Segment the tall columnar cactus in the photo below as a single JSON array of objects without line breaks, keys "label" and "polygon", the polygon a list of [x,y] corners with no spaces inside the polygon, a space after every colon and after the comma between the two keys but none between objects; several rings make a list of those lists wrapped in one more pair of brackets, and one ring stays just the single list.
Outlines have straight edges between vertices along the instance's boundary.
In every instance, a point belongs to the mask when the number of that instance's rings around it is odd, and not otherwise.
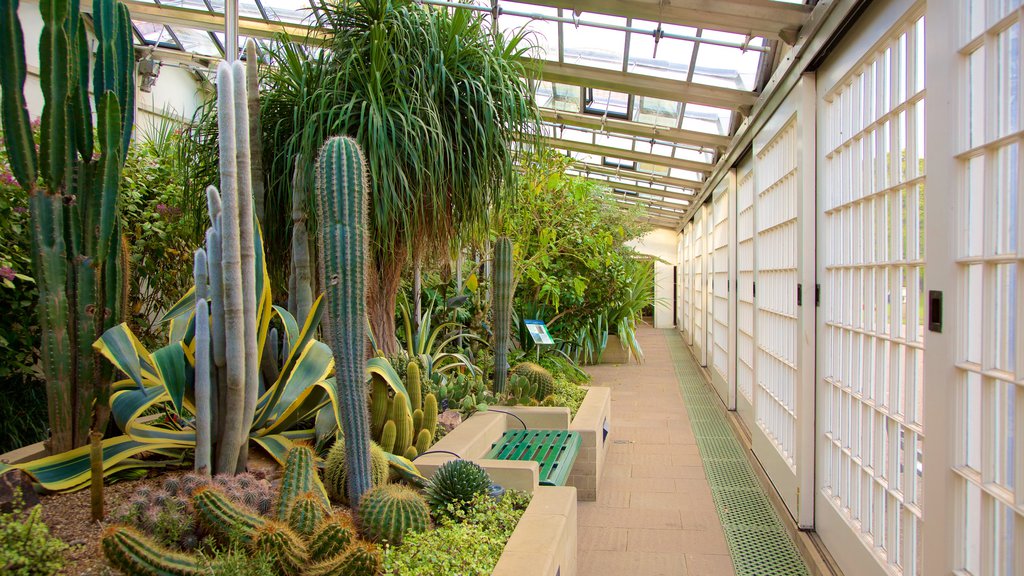
[{"label": "tall columnar cactus", "polygon": [[512,312],[512,303],[514,287],[513,282],[513,248],[512,241],[507,237],[501,237],[496,240],[494,251],[494,269],[492,286],[493,310],[494,358],[495,366],[494,393],[499,394],[504,392],[507,379],[509,366],[508,361]]},{"label": "tall columnar cactus", "polygon": [[120,253],[119,184],[134,120],[134,60],[130,18],[127,8],[116,0],[94,0],[92,9],[96,46],[94,73],[91,85],[89,75],[90,45],[76,0],[51,0],[42,4],[43,27],[39,42],[41,86],[44,100],[40,151],[36,151],[24,93],[26,74],[25,44],[18,12],[18,0],[0,2],[0,112],[11,169],[20,186],[28,193],[32,220],[32,261],[40,301],[37,310],[41,331],[41,362],[47,386],[51,452],[62,452],[87,443],[90,428],[104,430],[109,412],[108,400],[112,369],[95,354],[92,345],[106,329],[122,321],[124,263]]},{"label": "tall columnar cactus", "polygon": [[307,201],[307,189],[305,171],[301,156],[299,156],[295,165],[292,183],[292,213],[291,267],[289,281],[289,309],[295,318],[306,318],[313,302],[312,274],[311,269],[306,207]]},{"label": "tall columnar cactus", "polygon": [[249,127],[250,135],[252,183],[255,212],[260,222],[264,221],[265,211],[265,191],[264,172],[262,164],[262,127],[260,119],[259,84],[258,69],[260,65],[255,42],[249,40],[245,48],[246,60],[245,64],[246,69],[247,107],[250,120]]},{"label": "tall columnar cactus", "polygon": [[321,151],[316,168],[316,197],[319,220],[320,273],[321,283],[326,292],[327,313],[324,322],[323,333],[334,354],[337,386],[346,451],[347,489],[349,500],[355,507],[363,494],[372,487],[370,453],[371,438],[365,386],[366,344],[366,275],[368,240],[367,233],[367,181],[365,161],[356,140],[345,137],[335,137],[327,141]]},{"label": "tall columnar cactus", "polygon": [[[217,72],[218,131],[220,158],[220,190],[212,186],[206,190],[211,225],[207,232],[205,250],[196,254],[196,299],[208,296],[210,327],[208,336],[197,331],[197,375],[197,384],[207,385],[201,380],[209,375],[209,410],[199,410],[196,423],[197,432],[209,429],[213,469],[216,473],[237,473],[245,471],[250,428],[254,415],[259,387],[260,365],[257,331],[258,308],[255,243],[257,233],[253,210],[245,68],[241,61],[233,64],[221,63]],[[205,448],[197,446],[196,469],[207,466]],[[207,358],[200,363],[200,347]],[[198,260],[205,255],[205,266]]]}]

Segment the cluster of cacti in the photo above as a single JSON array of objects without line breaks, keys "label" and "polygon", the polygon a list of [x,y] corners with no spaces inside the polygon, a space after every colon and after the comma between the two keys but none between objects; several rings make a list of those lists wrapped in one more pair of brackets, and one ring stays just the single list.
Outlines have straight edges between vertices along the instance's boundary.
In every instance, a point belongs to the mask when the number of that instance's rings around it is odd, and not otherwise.
[{"label": "cluster of cacti", "polygon": [[390,388],[378,375],[372,378],[370,401],[371,430],[375,439],[385,451],[412,460],[428,450],[434,439],[439,408],[437,397],[432,393],[423,394],[422,380],[418,362],[410,361],[406,368],[406,388],[409,393],[408,397],[400,391],[390,396]]},{"label": "cluster of cacti", "polygon": [[[374,546],[359,540],[351,518],[345,513],[332,514],[322,495],[323,489],[313,468],[313,476],[307,475],[312,462],[308,448],[301,447],[290,450],[282,480],[281,502],[286,500],[287,506],[270,507],[275,517],[267,518],[240,504],[219,487],[217,481],[210,482],[195,475],[182,477],[171,486],[181,494],[192,493],[190,506],[202,527],[220,542],[242,545],[252,553],[263,555],[282,575],[325,576],[332,575],[373,576],[380,570],[381,556]],[[171,576],[188,576],[217,572],[217,559],[202,564],[194,557],[184,555],[165,547],[127,526],[115,526],[104,534],[102,544],[105,555],[112,564],[129,576],[156,574]],[[311,490],[295,493],[307,480],[311,480]],[[296,494],[289,499],[285,494]]]},{"label": "cluster of cacti", "polygon": [[509,366],[508,359],[512,313],[512,303],[514,290],[513,277],[513,243],[508,237],[499,237],[496,241],[494,251],[492,297],[493,328],[494,372],[494,393],[500,395],[505,391]]},{"label": "cluster of cacti", "polygon": [[298,446],[289,450],[286,461],[281,482],[280,494],[276,507],[277,518],[285,519],[289,513],[289,507],[297,498],[310,494],[314,495],[325,509],[330,506],[324,486],[320,480],[317,472],[314,453],[310,448],[303,446]]},{"label": "cluster of cacti", "polygon": [[342,430],[345,440],[345,488],[350,502],[356,507],[362,495],[373,486],[371,455],[371,435],[365,385],[366,349],[366,275],[368,242],[367,202],[368,195],[367,172],[362,152],[355,140],[345,137],[336,137],[328,140],[322,148],[316,167],[316,201],[318,212],[321,285],[325,288],[327,312],[322,332],[333,352]]},{"label": "cluster of cacti", "polygon": [[[329,453],[326,461],[324,477],[324,483],[330,496],[342,502],[349,502],[349,493],[348,489],[350,474],[348,455],[345,438],[339,436]],[[389,478],[389,462],[383,448],[371,441],[370,453],[371,459],[371,483],[375,486],[386,484]]]},{"label": "cluster of cacti", "polygon": [[[220,190],[212,186],[206,190],[211,225],[206,234],[206,246],[197,250],[195,266],[196,314],[197,325],[194,342],[196,350],[196,470],[231,473],[244,472],[247,460],[249,431],[255,412],[261,370],[257,334],[258,305],[255,242],[257,227],[253,212],[249,122],[245,65],[237,61],[231,64],[222,61],[217,70],[218,141],[220,162]],[[199,322],[209,317],[209,327]]]},{"label": "cluster of cacti", "polygon": [[358,513],[362,532],[375,541],[383,540],[398,545],[407,533],[421,532],[427,530],[430,524],[430,510],[427,503],[417,490],[401,484],[388,484],[375,487],[365,494],[359,508]]},{"label": "cluster of cacti", "polygon": [[499,399],[502,404],[509,405],[538,406],[540,402],[536,399],[538,387],[537,382],[532,382],[522,375],[514,374],[510,376],[506,391]]},{"label": "cluster of cacti", "polygon": [[490,477],[486,470],[470,460],[455,459],[445,463],[432,476],[425,489],[427,500],[436,516],[443,513],[449,503],[470,502],[476,495],[489,492],[492,484]]},{"label": "cluster of cacti", "polygon": [[476,373],[472,374],[459,374],[449,380],[438,388],[438,394],[441,400],[439,409],[459,409],[466,412],[472,411],[480,403],[487,400],[487,387],[482,374]]},{"label": "cluster of cacti", "polygon": [[266,480],[247,473],[238,475],[218,475],[212,478],[193,473],[180,476],[172,476],[165,479],[160,488],[155,490],[145,486],[137,487],[131,499],[114,515],[119,521],[133,526],[156,537],[161,543],[188,551],[196,548],[204,534],[200,526],[196,523],[191,497],[198,489],[213,485],[236,504],[241,504],[266,517],[273,513],[274,496],[270,483]]},{"label": "cluster of cacti", "polygon": [[[135,68],[131,20],[126,6],[116,0],[95,0],[90,11],[95,42],[91,42],[77,2],[58,0],[42,4],[39,71],[44,102],[41,123],[41,144],[37,151],[24,93],[27,65],[17,0],[5,3],[0,13],[0,94],[4,139],[13,176],[30,199],[33,277],[39,294],[37,310],[41,340],[40,364],[46,381],[51,453],[63,452],[89,443],[89,429],[104,430],[109,412],[108,400],[112,370],[91,347],[105,330],[123,321],[127,266],[121,246],[120,179],[134,123]],[[95,61],[91,82],[89,65],[94,49]]]},{"label": "cluster of cacti", "polygon": [[553,375],[541,365],[531,362],[521,362],[511,369],[510,374],[521,376],[527,379],[532,387],[535,387],[533,398],[540,401],[555,393],[555,380]]}]

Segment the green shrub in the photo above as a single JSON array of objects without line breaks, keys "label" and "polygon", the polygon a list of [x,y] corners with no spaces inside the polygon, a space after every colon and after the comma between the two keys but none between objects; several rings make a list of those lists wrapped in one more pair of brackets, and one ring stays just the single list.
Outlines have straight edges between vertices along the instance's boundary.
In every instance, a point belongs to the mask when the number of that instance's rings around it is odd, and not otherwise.
[{"label": "green shrub", "polygon": [[0,572],[6,575],[17,576],[42,576],[55,574],[63,568],[64,562],[62,554],[67,547],[60,539],[51,536],[48,527],[41,517],[41,507],[37,506],[27,513],[23,512],[18,498],[11,513],[0,514]]},{"label": "green shrub", "polygon": [[555,377],[554,386],[554,393],[541,404],[545,406],[563,406],[570,408],[571,418],[575,416],[586,395],[586,389],[574,383],[564,376],[560,374]]},{"label": "green shrub", "polygon": [[388,575],[413,576],[463,576],[491,574],[501,555],[508,540],[529,502],[529,494],[509,491],[498,501],[486,495],[480,495],[471,502],[450,504],[447,516],[438,528],[432,531],[408,535],[401,546],[387,546],[384,552],[384,573]]}]

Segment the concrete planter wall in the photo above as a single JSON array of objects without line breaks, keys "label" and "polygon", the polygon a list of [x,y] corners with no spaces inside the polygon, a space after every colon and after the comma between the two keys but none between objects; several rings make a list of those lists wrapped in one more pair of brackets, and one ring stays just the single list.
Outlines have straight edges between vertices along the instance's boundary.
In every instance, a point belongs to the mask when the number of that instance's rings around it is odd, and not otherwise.
[{"label": "concrete planter wall", "polygon": [[601,357],[601,364],[628,364],[633,358],[631,352],[627,349],[623,347],[620,338],[616,335],[609,335],[607,341],[605,349]]},{"label": "concrete planter wall", "polygon": [[611,398],[610,389],[605,387],[591,387],[569,428],[580,433],[582,441],[580,452],[575,463],[568,484],[577,488],[579,499],[585,501],[595,501],[598,495],[603,468],[608,449],[607,438],[611,425]]},{"label": "concrete planter wall", "polygon": [[577,572],[577,542],[578,538],[576,489],[572,487],[555,487],[541,486],[534,492],[532,501],[517,525],[491,576],[575,576]]}]

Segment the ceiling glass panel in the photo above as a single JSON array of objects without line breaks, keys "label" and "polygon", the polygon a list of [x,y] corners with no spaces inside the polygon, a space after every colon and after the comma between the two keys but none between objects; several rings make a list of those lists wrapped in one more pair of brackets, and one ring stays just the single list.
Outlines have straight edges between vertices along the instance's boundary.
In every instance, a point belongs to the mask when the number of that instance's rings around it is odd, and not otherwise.
[{"label": "ceiling glass panel", "polygon": [[728,110],[690,103],[686,105],[682,127],[685,129],[720,135],[728,135],[732,113]]},{"label": "ceiling glass panel", "polygon": [[[527,30],[527,39],[534,47],[528,55],[534,58],[557,61],[559,56],[558,47],[558,23],[556,22],[506,14],[502,14],[499,18],[499,25],[501,30],[506,33],[516,32],[520,30]],[[558,9],[545,6],[535,6],[510,2],[500,2],[501,7],[505,10],[509,10],[524,14],[534,14],[550,16],[558,16]]]},{"label": "ceiling glass panel", "polygon": [[[693,81],[706,84],[749,91],[754,89],[756,75],[762,52],[702,43],[698,50]],[[743,44],[746,39],[738,35],[714,31],[704,31],[701,36]],[[750,46],[760,46],[762,41],[759,37],[750,41]]]},{"label": "ceiling glass panel", "polygon": [[135,20],[132,20],[145,41],[148,45],[161,45],[163,46],[177,48],[174,41],[169,32],[163,25]]},{"label": "ceiling glass panel", "polygon": [[679,123],[679,117],[682,110],[682,103],[657,98],[640,96],[634,99],[634,107],[633,120],[642,123],[671,128],[677,127]]},{"label": "ceiling glass panel", "polygon": [[[688,71],[694,46],[693,42],[663,37],[656,44],[653,34],[630,33],[630,50],[627,71],[642,74],[677,80],[687,80]],[[671,25],[662,25],[662,33],[691,36],[696,36],[696,28]],[[657,24],[649,21],[633,20],[632,27],[653,31],[657,29]]]},{"label": "ceiling glass panel", "polygon": [[174,26],[173,29],[176,37],[180,40],[186,51],[206,56],[221,57],[222,53],[207,32],[179,26]]},{"label": "ceiling glass panel", "polygon": [[[209,11],[209,8],[203,0],[160,0],[159,4],[167,6],[187,8],[196,10]],[[223,0],[220,0],[221,12],[223,11]]]},{"label": "ceiling glass panel", "polygon": [[[254,0],[238,0],[238,4],[239,14],[242,16],[260,19],[262,19],[262,16],[257,5]],[[224,0],[208,0],[216,13],[224,13],[225,8],[225,4]],[[194,0],[185,0],[183,1],[190,2]]]},{"label": "ceiling glass panel", "polygon": [[312,9],[310,3],[305,0],[259,0],[270,18],[283,21],[295,23],[303,22],[304,20],[312,15]]},{"label": "ceiling glass panel", "polygon": [[627,119],[630,108],[630,99],[629,95],[624,93],[598,89],[586,88],[585,93],[586,97],[584,109],[586,113],[601,115],[607,114],[611,116]]},{"label": "ceiling glass panel", "polygon": [[[577,26],[561,23],[564,40],[564,62],[572,64],[584,65],[603,69],[622,70],[624,57],[626,32],[581,25]],[[580,15],[579,20],[622,26],[626,25],[626,18],[584,12]],[[566,15],[572,14],[567,10]]]},{"label": "ceiling glass panel", "polygon": [[579,87],[542,81],[538,83],[536,94],[536,102],[538,107],[577,112],[580,110],[580,93],[581,91]]}]

